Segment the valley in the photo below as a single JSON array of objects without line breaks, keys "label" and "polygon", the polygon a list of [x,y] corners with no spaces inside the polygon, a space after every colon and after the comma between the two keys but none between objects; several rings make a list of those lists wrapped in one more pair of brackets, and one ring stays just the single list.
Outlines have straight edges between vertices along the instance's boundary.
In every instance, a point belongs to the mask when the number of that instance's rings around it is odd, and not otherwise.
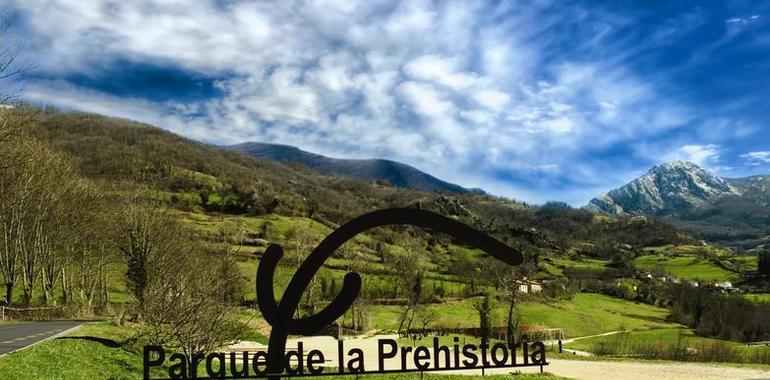
[{"label": "valley", "polygon": [[[593,361],[640,356],[643,360],[712,361],[769,365],[770,355],[766,347],[743,348],[743,342],[763,339],[763,313],[770,307],[768,281],[759,271],[758,245],[746,250],[688,233],[681,222],[660,214],[665,207],[643,215],[623,206],[623,212],[599,212],[554,202],[536,206],[475,191],[438,189],[389,181],[338,176],[296,163],[268,160],[189,140],[148,125],[90,114],[23,109],[37,120],[24,126],[24,134],[71,159],[73,173],[99,196],[83,201],[89,212],[69,222],[88,232],[87,238],[53,250],[70,254],[51,264],[66,274],[44,289],[42,282],[26,288],[16,281],[10,304],[18,309],[52,307],[68,317],[106,318],[114,322],[91,323],[76,335],[111,340],[120,348],[103,347],[87,339],[55,340],[0,359],[0,377],[12,376],[27,367],[42,371],[59,357],[99,355],[117,373],[121,367],[134,370],[141,365],[140,345],[151,341],[153,328],[169,329],[152,325],[153,309],[143,307],[139,295],[151,300],[151,293],[137,293],[128,249],[122,241],[144,228],[156,238],[160,253],[167,249],[174,276],[197,285],[196,275],[222,277],[228,281],[206,280],[216,286],[199,290],[209,297],[228,300],[224,306],[199,304],[222,312],[237,329],[239,341],[265,343],[270,328],[256,309],[255,273],[267,246],[280,244],[286,252],[276,271],[275,294],[279,299],[292,275],[310,251],[337,226],[365,212],[390,207],[410,207],[434,211],[472,226],[524,253],[524,264],[513,269],[443,234],[411,227],[381,227],[365,232],[343,246],[322,267],[300,305],[297,316],[312,315],[336,297],[345,274],[353,270],[362,276],[362,289],[357,302],[327,333],[351,337],[399,334],[407,341],[416,334],[439,334],[442,341],[456,336],[475,342],[485,327],[495,340],[505,341],[507,334],[557,337],[570,341],[564,348],[593,353]],[[742,309],[747,319],[715,326],[713,321]],[[705,189],[695,206],[698,211],[721,195]],[[729,189],[730,183],[709,177],[695,182]],[[704,306],[725,303],[724,315],[704,312]],[[562,359],[570,354],[557,352],[552,338],[548,353]],[[9,313],[9,318],[23,319],[31,317],[22,311]],[[76,236],[65,222],[61,233]],[[480,315],[485,312],[486,326],[480,326]],[[648,183],[634,187],[649,192]],[[157,279],[159,286],[176,286]]]}]

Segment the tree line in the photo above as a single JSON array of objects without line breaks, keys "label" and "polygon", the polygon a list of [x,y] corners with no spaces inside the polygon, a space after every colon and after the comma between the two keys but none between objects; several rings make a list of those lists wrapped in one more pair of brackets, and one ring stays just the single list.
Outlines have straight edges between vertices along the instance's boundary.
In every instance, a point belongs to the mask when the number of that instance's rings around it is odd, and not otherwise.
[{"label": "tree line", "polygon": [[742,342],[761,341],[770,340],[770,303],[762,303],[752,302],[741,297],[732,296],[715,293],[708,289],[687,284],[669,284],[660,288],[658,292],[671,309],[670,319],[693,328],[699,335]]},{"label": "tree line", "polygon": [[[4,303],[10,305],[59,305],[70,315],[98,314],[119,314],[119,319],[139,324],[141,331],[154,343],[181,349],[190,354],[205,352],[237,338],[244,333],[243,323],[238,322],[235,307],[243,300],[244,284],[235,262],[233,249],[240,241],[243,231],[219,231],[213,248],[194,245],[193,233],[181,225],[165,204],[153,198],[151,189],[98,182],[81,176],[76,162],[68,155],[31,135],[29,131],[39,120],[39,113],[24,107],[5,107],[0,110],[0,244],[0,273],[5,284]],[[109,276],[117,268],[124,268],[123,282],[134,300],[116,311],[109,301]],[[21,288],[20,299],[14,292]]]}]

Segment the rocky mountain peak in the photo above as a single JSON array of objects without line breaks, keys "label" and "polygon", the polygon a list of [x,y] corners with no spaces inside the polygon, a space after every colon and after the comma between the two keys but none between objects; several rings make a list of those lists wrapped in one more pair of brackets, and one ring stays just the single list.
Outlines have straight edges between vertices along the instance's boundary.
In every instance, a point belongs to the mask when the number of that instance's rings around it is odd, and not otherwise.
[{"label": "rocky mountain peak", "polygon": [[693,163],[684,161],[673,161],[654,166],[644,175],[617,189],[612,190],[607,193],[592,200],[587,207],[591,210],[614,214],[638,214],[665,215],[675,214],[678,210],[695,207],[707,204],[720,197],[727,195],[738,194],[737,190],[725,179]]}]

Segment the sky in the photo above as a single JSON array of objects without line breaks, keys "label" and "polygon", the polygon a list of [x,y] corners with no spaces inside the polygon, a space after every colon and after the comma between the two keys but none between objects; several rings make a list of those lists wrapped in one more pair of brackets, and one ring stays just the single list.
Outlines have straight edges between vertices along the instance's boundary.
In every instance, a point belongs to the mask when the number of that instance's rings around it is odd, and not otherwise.
[{"label": "sky", "polygon": [[379,157],[402,161],[450,182],[535,204],[558,199],[579,207],[593,197],[641,175],[653,165],[672,160],[689,160],[730,178],[770,172],[770,2],[755,1],[501,1],[353,1],[349,0],[213,1],[2,0],[0,7],[14,17],[10,35],[23,44],[24,75],[17,77],[20,99],[31,103],[117,116],[150,123],[190,138],[220,145],[252,141],[288,144],[332,157],[353,158]]}]

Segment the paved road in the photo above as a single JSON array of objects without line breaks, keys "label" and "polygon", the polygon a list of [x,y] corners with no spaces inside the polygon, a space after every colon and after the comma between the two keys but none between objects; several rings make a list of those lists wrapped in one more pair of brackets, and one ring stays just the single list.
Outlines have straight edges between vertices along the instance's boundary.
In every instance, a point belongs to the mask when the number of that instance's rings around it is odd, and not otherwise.
[{"label": "paved road", "polygon": [[18,323],[0,324],[0,356],[12,352],[30,345],[82,324],[80,321],[56,321],[52,322],[24,322]]}]

